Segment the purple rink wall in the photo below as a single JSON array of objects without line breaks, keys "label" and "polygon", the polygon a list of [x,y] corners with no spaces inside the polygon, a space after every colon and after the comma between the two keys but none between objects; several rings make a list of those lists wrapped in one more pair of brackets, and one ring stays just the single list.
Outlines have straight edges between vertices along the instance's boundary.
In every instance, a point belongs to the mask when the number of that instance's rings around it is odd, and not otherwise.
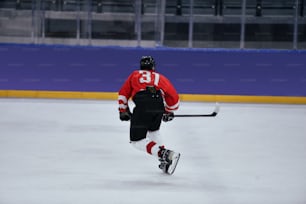
[{"label": "purple rink wall", "polygon": [[305,99],[306,95],[306,51],[268,50],[236,50],[214,49],[182,49],[160,48],[141,48],[107,47],[58,46],[57,46],[0,44],[0,91],[40,91],[97,92],[109,92],[117,93],[124,81],[132,71],[139,68],[139,61],[142,55],[150,55],[155,58],[157,71],[167,76],[172,82],[180,94],[247,96],[266,96],[297,97]]}]

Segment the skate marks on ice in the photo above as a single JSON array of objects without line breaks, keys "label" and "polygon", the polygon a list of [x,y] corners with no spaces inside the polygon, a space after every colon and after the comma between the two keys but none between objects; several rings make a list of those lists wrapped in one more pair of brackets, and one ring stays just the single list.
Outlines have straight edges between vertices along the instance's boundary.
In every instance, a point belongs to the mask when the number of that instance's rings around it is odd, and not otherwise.
[{"label": "skate marks on ice", "polygon": [[[178,118],[166,124],[162,123],[161,132],[164,142],[172,149],[181,153],[181,158],[174,174],[170,176],[160,172],[157,159],[136,150],[129,144],[128,137],[129,124],[119,121],[116,101],[30,100],[14,99],[0,99],[0,203],[23,204],[43,203],[47,204],[62,203],[72,204],[118,203],[157,203],[236,204],[244,203],[253,204],[265,203],[292,204],[305,203],[306,175],[306,140],[305,136],[306,106],[220,104],[222,109],[217,117],[196,119],[190,118]],[[203,103],[182,103],[180,113],[196,113],[211,110],[211,105]]]},{"label": "skate marks on ice", "polygon": [[[184,156],[185,158],[179,162],[188,162],[187,166],[180,163],[180,167],[192,167],[193,169],[183,175],[193,175],[193,173],[200,173],[199,180],[202,184],[202,189],[206,192],[210,191],[205,184],[211,183],[221,187],[219,192],[227,198],[228,203],[301,203],[306,202],[306,197],[303,192],[306,190],[306,177],[303,171],[306,171],[306,163],[303,161],[306,156],[306,125],[306,106],[302,105],[276,105],[234,104],[221,104],[222,110],[215,119],[195,119],[176,120],[163,130],[163,134],[168,135],[169,140],[176,142],[175,145]],[[198,103],[189,103],[188,112],[196,112],[203,107]],[[178,137],[182,141],[176,141]],[[213,192],[211,197],[215,197]]]}]

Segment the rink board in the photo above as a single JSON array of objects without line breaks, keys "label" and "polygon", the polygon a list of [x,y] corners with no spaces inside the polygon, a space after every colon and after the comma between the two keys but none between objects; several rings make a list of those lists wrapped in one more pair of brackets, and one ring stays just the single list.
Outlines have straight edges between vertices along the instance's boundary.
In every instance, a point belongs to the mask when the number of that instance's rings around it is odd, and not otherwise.
[{"label": "rink board", "polygon": [[47,46],[0,44],[0,59],[0,97],[49,98],[113,99],[118,98],[116,94],[130,73],[139,67],[139,58],[144,55],[151,55],[155,58],[157,65],[157,71],[167,76],[181,95],[181,99],[187,101],[206,101],[237,102],[289,103],[306,103],[306,51],[257,50],[191,49],[149,48],[96,47],[66,46]]},{"label": "rink board", "polygon": [[[227,95],[210,95],[188,94],[180,94],[180,101],[216,102],[237,103],[237,102],[242,103],[267,103],[290,104],[306,104],[306,97],[296,97],[274,96],[249,96]],[[77,99],[94,99],[111,100],[115,100],[119,97],[117,93],[109,92],[72,92],[50,91],[35,91],[7,90],[9,91],[0,90],[0,97],[9,98],[40,98]]]}]

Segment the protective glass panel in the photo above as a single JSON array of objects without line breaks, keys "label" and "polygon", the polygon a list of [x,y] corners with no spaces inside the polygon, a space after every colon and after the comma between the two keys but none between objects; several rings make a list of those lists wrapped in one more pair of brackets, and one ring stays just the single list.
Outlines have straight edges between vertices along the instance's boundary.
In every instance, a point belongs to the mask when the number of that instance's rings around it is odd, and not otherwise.
[{"label": "protective glass panel", "polygon": [[281,0],[277,1],[269,0],[264,1],[256,1],[254,6],[254,2],[247,1],[247,8],[254,8],[254,14],[250,13],[246,18],[245,31],[245,48],[264,48],[287,49],[292,49],[293,47],[294,34],[295,4],[296,0]]},{"label": "protective glass panel", "polygon": [[306,49],[306,17],[305,19],[306,11],[306,1],[304,0],[303,0],[299,2],[297,13],[298,28],[297,31],[298,32],[297,37],[297,49]]},{"label": "protective glass panel", "polygon": [[0,0],[0,42],[48,44],[93,45],[109,45],[155,47],[159,46],[191,48],[233,48],[298,49],[306,49],[306,37],[305,0],[282,0],[276,1],[268,0],[146,0],[24,0]]},{"label": "protective glass panel", "polygon": [[305,20],[299,24],[298,27],[298,37],[297,48],[300,49],[306,49],[306,24]]},{"label": "protective glass panel", "polygon": [[94,44],[99,45],[120,45],[124,46],[137,45],[136,38],[137,40],[136,25],[136,16],[135,1],[131,0],[124,0],[112,1],[104,0],[102,1],[95,1],[91,18],[92,19],[91,30],[91,36]]},{"label": "protective glass panel", "polygon": [[188,43],[189,37],[188,39],[189,27],[189,5],[190,7],[189,1],[185,1],[167,0],[165,3],[165,11],[164,32],[164,38],[163,43],[165,46],[174,47],[188,47]]},{"label": "protective glass panel", "polygon": [[242,1],[240,0],[231,1],[227,0],[224,1],[220,0],[212,1],[208,0],[202,1],[198,0],[194,0],[194,4],[193,11],[194,9],[193,23],[194,21],[193,30],[193,41],[192,46],[198,48],[239,48],[240,44],[241,22],[241,11]]},{"label": "protective glass panel", "polygon": [[141,44],[139,45],[146,47],[154,47],[161,44],[161,21],[164,17],[161,17],[161,1],[159,0],[142,0],[141,11]]},{"label": "protective glass panel", "polygon": [[34,6],[30,0],[26,1],[26,0],[22,1],[10,0],[1,0],[0,3],[0,42],[17,42],[22,43],[28,41],[30,38],[33,42],[34,31],[33,29],[34,25],[39,23],[32,18],[33,14],[32,13],[32,8]]}]

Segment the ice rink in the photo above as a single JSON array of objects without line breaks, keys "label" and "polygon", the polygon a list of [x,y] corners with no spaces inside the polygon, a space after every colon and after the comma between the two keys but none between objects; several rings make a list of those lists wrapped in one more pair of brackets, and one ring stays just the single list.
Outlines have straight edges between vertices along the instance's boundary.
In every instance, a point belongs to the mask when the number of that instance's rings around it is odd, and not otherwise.
[{"label": "ice rink", "polygon": [[[119,121],[117,101],[65,100],[21,99],[0,99],[0,204],[145,204],[306,204],[306,105],[226,104],[221,103],[219,115],[213,118],[177,118],[161,125],[161,134],[166,147],[181,152],[181,159],[173,176],[162,174],[158,167],[158,161],[153,157],[135,149],[129,143],[129,123]],[[190,103],[184,102],[177,113],[188,114],[192,113],[201,114],[210,113],[216,104],[210,103]]]}]

